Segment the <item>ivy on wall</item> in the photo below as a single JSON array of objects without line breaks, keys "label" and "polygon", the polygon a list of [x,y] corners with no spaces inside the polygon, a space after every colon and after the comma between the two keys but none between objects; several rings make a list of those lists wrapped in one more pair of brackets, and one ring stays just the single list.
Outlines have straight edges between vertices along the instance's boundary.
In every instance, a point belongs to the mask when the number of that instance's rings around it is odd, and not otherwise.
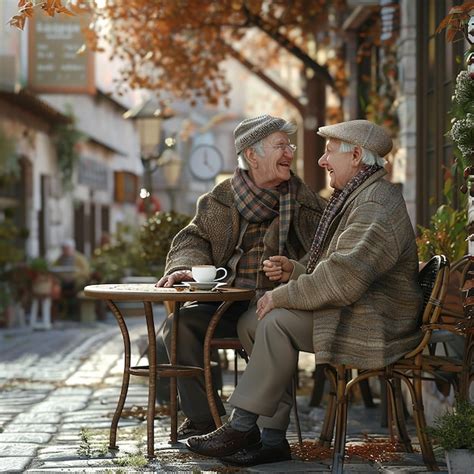
[{"label": "ivy on wall", "polygon": [[75,128],[76,121],[70,106],[65,114],[70,118],[70,123],[58,125],[53,129],[53,141],[57,156],[59,170],[64,188],[69,190],[72,186],[72,182],[74,170],[80,158],[78,144],[84,140],[84,135]]},{"label": "ivy on wall", "polygon": [[12,138],[8,137],[0,126],[0,181],[10,178],[17,178],[20,174],[20,166],[19,161],[16,155],[16,146],[15,142]]}]

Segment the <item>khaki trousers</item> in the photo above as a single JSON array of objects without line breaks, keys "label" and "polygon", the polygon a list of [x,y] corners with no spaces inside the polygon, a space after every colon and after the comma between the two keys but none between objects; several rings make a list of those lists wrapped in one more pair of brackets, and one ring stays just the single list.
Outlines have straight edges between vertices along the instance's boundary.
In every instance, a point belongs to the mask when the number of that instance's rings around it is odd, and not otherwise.
[{"label": "khaki trousers", "polygon": [[259,415],[258,423],[260,427],[286,430],[288,426],[292,404],[291,383],[296,368],[299,351],[314,352],[312,339],[313,317],[311,312],[279,308],[271,311],[261,321],[257,321],[256,306],[251,306],[239,319],[237,327],[239,337],[245,349],[250,356],[248,365],[229,401],[231,405]]}]

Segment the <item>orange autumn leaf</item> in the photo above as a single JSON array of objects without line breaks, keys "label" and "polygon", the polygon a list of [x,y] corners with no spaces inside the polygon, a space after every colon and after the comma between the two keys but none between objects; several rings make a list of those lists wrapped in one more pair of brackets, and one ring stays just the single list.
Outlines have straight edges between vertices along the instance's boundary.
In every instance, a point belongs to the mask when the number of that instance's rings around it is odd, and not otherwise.
[{"label": "orange autumn leaf", "polygon": [[[198,94],[210,103],[225,101],[230,87],[221,71],[222,63],[229,58],[228,43],[242,54],[243,59],[255,65],[256,72],[291,62],[303,71],[312,68],[319,72],[328,70],[340,95],[347,85],[347,80],[343,70],[328,63],[318,64],[311,46],[318,36],[318,44],[325,45],[329,40],[328,17],[346,4],[344,0],[320,1],[295,0],[291,2],[284,0],[183,0],[179,2],[175,0],[116,0],[112,2],[99,2],[94,4],[91,20],[85,30],[85,39],[89,48],[94,51],[102,51],[106,43],[111,58],[120,58],[123,63],[120,80],[116,83],[122,87],[150,87],[159,93],[172,94],[188,101]],[[91,6],[90,0],[79,0],[71,4],[63,0],[33,0],[29,16],[37,14],[70,16],[83,13]],[[11,21],[12,26],[23,28],[27,17],[21,10]],[[292,48],[301,50],[300,56],[294,56]],[[25,0],[21,0],[20,10],[29,3]]]},{"label": "orange autumn leaf", "polygon": [[452,7],[449,11],[447,16],[441,21],[436,30],[437,35],[444,29],[446,29],[446,37],[448,41],[453,41],[457,33],[461,33],[466,37],[466,29],[465,27],[470,16],[470,11],[474,9],[474,2],[470,1],[462,5]]},{"label": "orange autumn leaf", "polygon": [[12,26],[17,28],[21,30],[23,30],[25,25],[26,17],[21,15],[16,15],[10,19],[8,23]]}]

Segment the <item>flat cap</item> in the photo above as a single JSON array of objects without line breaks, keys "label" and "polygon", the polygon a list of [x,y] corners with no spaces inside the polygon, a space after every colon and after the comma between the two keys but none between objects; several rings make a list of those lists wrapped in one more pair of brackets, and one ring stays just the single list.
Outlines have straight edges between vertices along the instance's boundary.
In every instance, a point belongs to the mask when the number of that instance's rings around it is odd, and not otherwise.
[{"label": "flat cap", "polygon": [[384,128],[372,122],[365,120],[352,120],[327,126],[319,127],[317,133],[322,136],[328,138],[332,138],[363,147],[377,154],[378,156],[383,157],[391,151],[393,146],[392,140]]},{"label": "flat cap", "polygon": [[283,129],[287,125],[295,131],[296,131],[296,127],[292,124],[281,118],[271,116],[266,114],[253,118],[245,119],[235,128],[234,133],[235,147],[237,155],[238,155],[244,150],[270,135]]}]

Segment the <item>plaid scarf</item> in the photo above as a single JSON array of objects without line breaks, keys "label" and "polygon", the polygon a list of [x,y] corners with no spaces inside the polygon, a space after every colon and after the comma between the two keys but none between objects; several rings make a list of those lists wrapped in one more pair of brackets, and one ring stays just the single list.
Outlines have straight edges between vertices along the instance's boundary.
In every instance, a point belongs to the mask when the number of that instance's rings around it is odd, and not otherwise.
[{"label": "plaid scarf", "polygon": [[331,223],[343,206],[350,194],[355,190],[367,179],[373,174],[382,168],[377,165],[368,166],[364,165],[363,169],[356,174],[345,186],[342,190],[335,190],[330,199],[324,211],[316,231],[309,254],[310,255],[306,270],[308,274],[312,273],[316,266],[316,263],[320,257],[323,249],[322,245],[327,235]]},{"label": "plaid scarf", "polygon": [[235,282],[235,287],[249,288],[256,289],[265,288],[269,289],[274,287],[263,272],[261,263],[260,261],[264,251],[263,239],[272,221],[266,221],[261,223],[249,223],[242,240],[241,248],[243,252],[237,266]]},{"label": "plaid scarf", "polygon": [[272,220],[279,215],[279,254],[283,255],[290,225],[292,212],[294,206],[295,194],[295,188],[292,176],[289,181],[281,183],[275,190],[259,188],[250,178],[247,172],[239,168],[237,168],[232,178],[231,183],[237,208],[242,217],[251,223],[257,223]]}]

